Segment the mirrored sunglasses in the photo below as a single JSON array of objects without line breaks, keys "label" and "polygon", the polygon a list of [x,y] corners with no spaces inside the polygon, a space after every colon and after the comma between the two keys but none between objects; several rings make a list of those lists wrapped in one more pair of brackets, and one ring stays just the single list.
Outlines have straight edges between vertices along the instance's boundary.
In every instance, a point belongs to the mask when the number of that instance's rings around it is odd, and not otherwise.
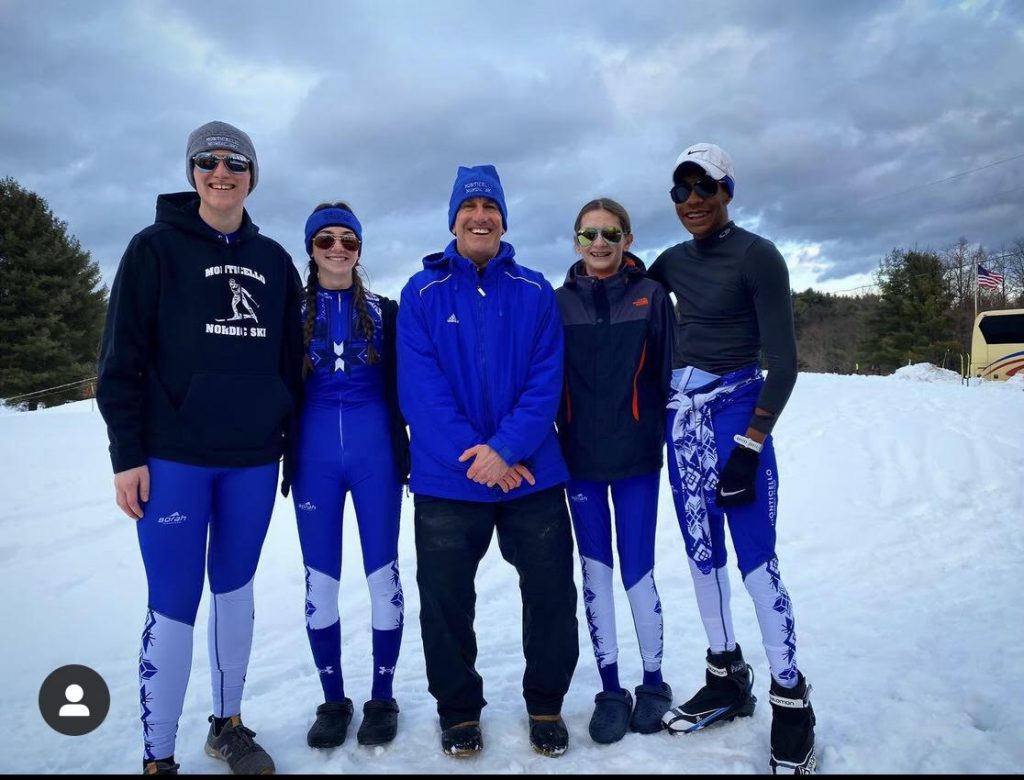
[{"label": "mirrored sunglasses", "polygon": [[223,161],[228,170],[235,174],[242,174],[250,170],[251,163],[249,159],[238,153],[218,154],[210,152],[204,152],[194,155],[191,162],[202,171],[211,172],[215,170],[219,162]]},{"label": "mirrored sunglasses", "polygon": [[597,239],[599,235],[609,244],[615,245],[621,241],[624,235],[623,231],[619,228],[614,226],[606,226],[599,228],[593,227],[581,228],[576,234],[576,238],[581,247],[587,247],[593,244]]}]

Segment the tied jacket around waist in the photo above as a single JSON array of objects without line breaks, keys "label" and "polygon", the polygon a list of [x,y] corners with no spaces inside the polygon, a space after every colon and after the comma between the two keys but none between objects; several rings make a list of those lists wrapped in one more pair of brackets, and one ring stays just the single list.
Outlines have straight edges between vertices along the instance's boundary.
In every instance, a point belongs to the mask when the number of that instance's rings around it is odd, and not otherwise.
[{"label": "tied jacket around waist", "polygon": [[644,263],[637,257],[627,252],[621,269],[603,280],[586,275],[582,259],[573,264],[556,295],[564,327],[565,349],[565,371],[564,390],[558,417],[558,429],[563,452],[572,478],[606,482],[654,472],[662,467],[665,411],[671,381],[674,320],[670,302],[662,285],[645,277]]},{"label": "tied jacket around waist", "polygon": [[[453,240],[444,251],[423,258],[424,270],[414,275],[403,289],[398,316],[398,374],[400,407],[409,425],[411,440],[410,488],[414,493],[448,499],[487,502],[510,500],[566,482],[568,476],[555,434],[554,423],[561,392],[563,351],[561,324],[553,290],[542,274],[515,263],[513,246],[502,241],[497,255],[480,272],[470,260],[458,254]],[[474,482],[466,477],[471,460],[459,463],[459,456],[477,443],[490,445],[510,466],[520,462],[530,468],[537,483],[532,486],[525,482],[509,494]]]}]

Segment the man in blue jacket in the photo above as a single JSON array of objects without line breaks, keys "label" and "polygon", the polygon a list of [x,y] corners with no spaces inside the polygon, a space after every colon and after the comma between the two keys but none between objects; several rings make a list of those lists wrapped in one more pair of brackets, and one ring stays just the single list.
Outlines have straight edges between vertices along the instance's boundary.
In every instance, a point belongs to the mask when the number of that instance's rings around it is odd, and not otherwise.
[{"label": "man in blue jacket", "polygon": [[553,428],[562,390],[563,340],[561,320],[553,290],[541,274],[515,263],[513,247],[500,239],[507,229],[507,209],[499,177],[493,166],[459,167],[449,205],[449,228],[455,237],[443,252],[429,255],[402,291],[397,330],[400,405],[411,429],[411,489],[415,496],[415,526],[421,626],[429,689],[437,701],[444,752],[456,756],[481,750],[480,714],[485,704],[476,658],[474,578],[496,527],[501,555],[517,569],[523,603],[524,694],[534,749],[554,757],[566,750],[569,736],[559,713],[578,658],[578,645],[572,540],[563,487],[568,475]]}]

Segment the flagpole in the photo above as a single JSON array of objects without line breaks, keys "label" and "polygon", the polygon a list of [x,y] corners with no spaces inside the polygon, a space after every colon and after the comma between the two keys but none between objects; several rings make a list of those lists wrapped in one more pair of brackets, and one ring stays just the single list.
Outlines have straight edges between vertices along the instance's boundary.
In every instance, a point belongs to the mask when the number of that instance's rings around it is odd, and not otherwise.
[{"label": "flagpole", "polygon": [[973,261],[975,280],[974,303],[974,315],[971,326],[973,331],[973,326],[977,319],[978,299],[979,295],[978,274],[978,260],[977,253],[974,252]]}]

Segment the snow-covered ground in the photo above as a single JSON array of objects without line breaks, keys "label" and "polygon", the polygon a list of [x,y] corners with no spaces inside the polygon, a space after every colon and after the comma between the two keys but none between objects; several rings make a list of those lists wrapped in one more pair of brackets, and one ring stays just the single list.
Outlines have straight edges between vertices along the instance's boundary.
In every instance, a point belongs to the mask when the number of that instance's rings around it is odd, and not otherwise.
[{"label": "snow-covered ground", "polygon": [[[776,431],[781,477],[779,535],[780,568],[795,605],[800,665],[813,685],[821,773],[1018,773],[1024,770],[1024,523],[1024,381],[962,386],[955,374],[913,365],[888,378],[802,374]],[[137,656],[146,603],[145,582],[133,523],[115,508],[102,419],[89,401],[52,410],[0,414],[0,658],[4,675],[0,687],[0,773],[135,773],[141,765]],[[405,639],[395,687],[402,712],[399,738],[387,748],[362,749],[353,737],[371,681],[369,605],[353,522],[346,522],[341,604],[346,690],[358,707],[348,743],[329,753],[314,752],[304,742],[321,694],[304,633],[304,586],[291,502],[279,500],[256,581],[256,634],[243,715],[283,772],[336,773],[765,773],[769,738],[768,673],[751,604],[734,573],[733,612],[760,700],[754,716],[689,736],[630,734],[611,747],[592,744],[586,730],[599,682],[581,609],[579,665],[563,711],[571,733],[570,751],[555,761],[530,750],[521,692],[520,608],[515,576],[493,543],[478,576],[479,669],[485,679],[484,752],[458,762],[441,754],[434,704],[426,689],[419,628],[410,498],[404,504],[400,554],[407,606]],[[705,643],[666,481],[662,492],[656,575],[666,617],[664,673],[681,701],[703,681]],[[36,704],[41,683],[53,669],[71,663],[90,665],[106,679],[112,693],[109,716],[97,730],[83,737],[62,737],[44,724]],[[210,703],[204,600],[197,624],[193,670],[175,755],[185,773],[226,772],[226,766],[202,754]],[[624,686],[639,683],[640,663],[625,594],[618,592],[620,663]]]}]

